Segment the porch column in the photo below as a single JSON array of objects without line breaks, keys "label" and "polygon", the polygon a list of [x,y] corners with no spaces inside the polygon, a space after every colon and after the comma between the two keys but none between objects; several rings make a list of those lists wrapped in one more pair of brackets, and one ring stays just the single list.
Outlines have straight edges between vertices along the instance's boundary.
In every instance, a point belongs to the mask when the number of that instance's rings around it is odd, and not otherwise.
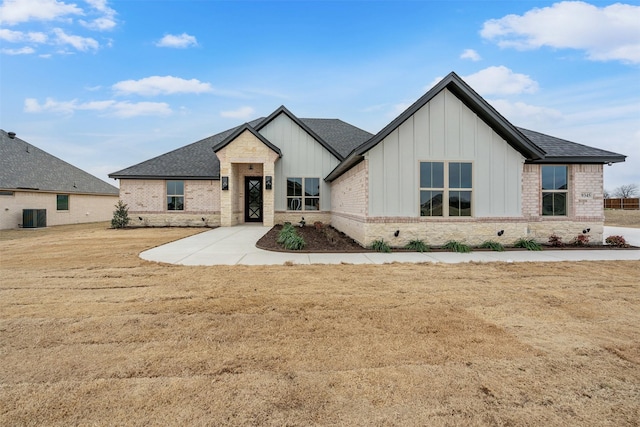
[{"label": "porch column", "polygon": [[[263,177],[270,176],[272,177],[273,186],[271,190],[263,189],[263,226],[273,227],[275,223],[275,195],[274,197],[275,189],[275,159],[269,159],[263,163]],[[266,178],[263,178],[263,187],[266,182]]]},{"label": "porch column", "polygon": [[236,192],[232,165],[229,162],[220,160],[220,175],[221,177],[220,184],[222,188],[222,177],[228,177],[228,190],[220,190],[220,216],[221,226],[227,227],[233,225],[233,199],[232,195]]}]

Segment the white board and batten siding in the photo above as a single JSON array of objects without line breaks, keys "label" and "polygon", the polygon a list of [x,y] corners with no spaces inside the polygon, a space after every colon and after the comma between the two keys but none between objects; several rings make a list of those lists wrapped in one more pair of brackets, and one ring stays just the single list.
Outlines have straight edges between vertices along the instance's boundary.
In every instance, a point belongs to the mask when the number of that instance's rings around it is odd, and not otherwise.
[{"label": "white board and batten siding", "polygon": [[339,164],[339,160],[285,114],[277,116],[259,132],[282,151],[282,157],[275,164],[274,190],[275,192],[275,211],[286,211],[286,203],[287,177],[320,178],[320,210],[325,211],[331,211],[331,200],[330,187],[323,179]]},{"label": "white board and batten siding", "polygon": [[473,163],[473,178],[472,211],[474,217],[521,217],[521,180],[524,157],[501,137],[453,94],[445,89],[392,132],[366,154],[369,162],[369,212],[371,216],[391,216],[414,217],[419,216],[420,193],[419,188],[419,162],[424,161],[456,161]]}]

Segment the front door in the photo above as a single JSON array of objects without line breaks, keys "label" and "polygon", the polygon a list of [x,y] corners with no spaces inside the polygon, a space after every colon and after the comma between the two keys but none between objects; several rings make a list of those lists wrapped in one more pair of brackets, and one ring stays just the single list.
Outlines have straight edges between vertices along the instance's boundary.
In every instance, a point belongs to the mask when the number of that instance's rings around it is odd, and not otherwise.
[{"label": "front door", "polygon": [[245,222],[263,222],[263,208],[262,185],[262,177],[245,177]]}]

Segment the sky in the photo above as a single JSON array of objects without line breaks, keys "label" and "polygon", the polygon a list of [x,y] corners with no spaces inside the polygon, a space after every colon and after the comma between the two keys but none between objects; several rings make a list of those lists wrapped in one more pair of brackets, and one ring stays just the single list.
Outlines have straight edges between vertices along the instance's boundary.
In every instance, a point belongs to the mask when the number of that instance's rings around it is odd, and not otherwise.
[{"label": "sky", "polygon": [[119,185],[108,174],[273,112],[283,104],[299,118],[338,118],[375,134],[442,78],[454,70],[514,125],[629,156],[625,162],[604,167],[605,189],[611,191],[622,185],[640,182],[640,2],[570,1],[364,1],[85,0],[2,0],[0,7],[0,128],[114,185]]}]

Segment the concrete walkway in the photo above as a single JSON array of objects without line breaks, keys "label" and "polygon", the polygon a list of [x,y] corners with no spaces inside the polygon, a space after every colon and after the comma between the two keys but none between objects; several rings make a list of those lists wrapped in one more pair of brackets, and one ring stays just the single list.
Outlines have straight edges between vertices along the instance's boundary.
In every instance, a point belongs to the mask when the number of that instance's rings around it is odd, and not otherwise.
[{"label": "concrete walkway", "polygon": [[[271,228],[257,225],[243,225],[232,227],[221,227],[173,242],[142,252],[139,256],[146,260],[166,263],[186,265],[281,265],[289,262],[297,264],[380,264],[396,262],[409,263],[437,262],[446,263],[477,262],[546,262],[595,260],[640,260],[640,250],[551,250],[535,252],[529,251],[489,252],[474,252],[467,254],[444,252],[412,253],[414,252],[384,253],[287,253],[266,251],[256,248],[255,243]],[[640,229],[612,227],[605,227],[604,236],[621,235],[635,246],[640,246]]]}]

